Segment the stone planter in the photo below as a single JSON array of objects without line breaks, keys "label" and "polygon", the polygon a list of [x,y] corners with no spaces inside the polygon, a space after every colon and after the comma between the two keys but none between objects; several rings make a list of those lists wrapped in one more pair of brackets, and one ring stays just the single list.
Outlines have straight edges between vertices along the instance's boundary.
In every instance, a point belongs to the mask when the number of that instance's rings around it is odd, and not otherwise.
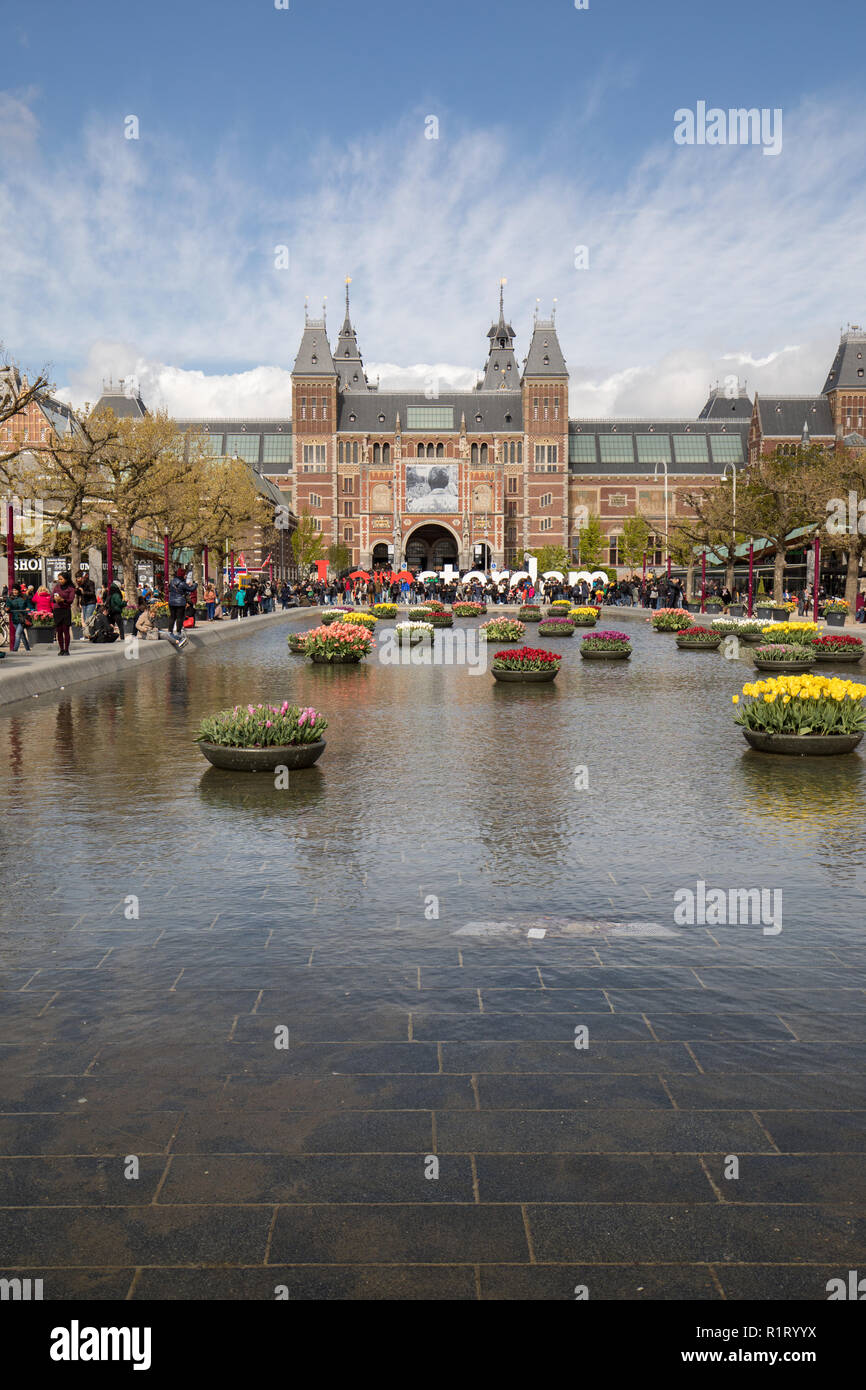
[{"label": "stone planter", "polygon": [[704,650],[715,651],[721,643],[722,639],[721,637],[713,641],[700,642],[688,640],[678,637],[677,642],[678,648],[682,650],[697,651]]},{"label": "stone planter", "polygon": [[730,616],[745,616],[745,605],[741,604],[735,604],[731,603],[728,608],[728,612]]},{"label": "stone planter", "polygon": [[759,604],[755,606],[754,612],[757,619],[762,619],[769,620],[773,618],[775,611],[772,606],[765,604]]},{"label": "stone planter", "polygon": [[846,614],[840,612],[838,613],[831,612],[823,615],[824,620],[828,626],[839,627],[843,627],[845,622]]},{"label": "stone planter", "polygon": [[785,608],[778,607],[780,608],[772,607],[772,614],[773,620],[781,622],[787,622],[791,620],[793,612]]},{"label": "stone planter", "polygon": [[315,763],[326,747],[326,742],[323,738],[315,743],[263,748],[234,748],[201,741],[198,746],[207,760],[215,767],[231,771],[272,773],[277,767],[286,766],[290,771],[309,767]]},{"label": "stone planter", "polygon": [[741,641],[751,645],[756,645],[766,641],[766,640],[761,633],[751,634],[742,634],[736,633],[734,634]]},{"label": "stone planter", "polygon": [[498,670],[493,666],[492,671],[495,680],[504,683],[528,682],[535,683],[543,683],[552,681],[558,673],[559,668],[555,667],[549,670],[532,670],[528,671],[510,670]]},{"label": "stone planter", "polygon": [[597,619],[571,619],[575,626],[592,628],[597,625]]},{"label": "stone planter", "polygon": [[848,664],[854,664],[860,662],[863,658],[863,650],[849,654],[846,652],[840,652],[832,653],[822,651],[819,656],[817,648],[816,653],[816,661],[821,663],[830,662]]},{"label": "stone planter", "polygon": [[758,751],[777,754],[823,756],[850,753],[856,748],[863,738],[863,733],[832,735],[788,735],[770,734],[743,728],[742,732],[750,746]]},{"label": "stone planter", "polygon": [[538,629],[539,635],[548,638],[572,638],[574,634],[573,629],[567,630],[558,626],[554,628],[545,627],[543,620]]},{"label": "stone planter", "polygon": [[587,650],[582,647],[580,654],[582,659],[587,660],[603,659],[608,660],[626,660],[630,658],[631,654],[631,650],[605,650],[601,649]]},{"label": "stone planter", "polygon": [[815,662],[814,657],[810,660],[785,662],[777,661],[763,661],[755,656],[753,663],[756,669],[768,672],[777,673],[781,675],[802,673],[811,670]]},{"label": "stone planter", "polygon": [[27,631],[31,643],[42,644],[54,643],[55,637],[55,626],[34,626]]},{"label": "stone planter", "polygon": [[168,616],[160,616],[155,619],[155,627],[161,631],[167,631],[171,620]]},{"label": "stone planter", "polygon": [[298,635],[293,634],[287,640],[288,651],[292,654],[305,656],[304,645],[304,639]]}]

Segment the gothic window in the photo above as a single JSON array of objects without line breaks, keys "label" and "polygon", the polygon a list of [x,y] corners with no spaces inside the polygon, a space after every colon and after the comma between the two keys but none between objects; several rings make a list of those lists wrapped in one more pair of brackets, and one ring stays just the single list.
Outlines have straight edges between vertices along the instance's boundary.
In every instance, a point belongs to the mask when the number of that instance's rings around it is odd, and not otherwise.
[{"label": "gothic window", "polygon": [[426,453],[428,458],[433,458],[435,455],[434,446],[432,443],[428,443]]},{"label": "gothic window", "polygon": [[488,446],[486,442],[481,445],[480,455],[481,453],[480,461],[482,466],[487,465],[488,461]]},{"label": "gothic window", "polygon": [[373,445],[373,461],[374,465],[378,465],[381,461],[381,447],[378,442]]},{"label": "gothic window", "polygon": [[383,445],[382,454],[382,461],[385,466],[390,465],[390,445],[387,443]]},{"label": "gothic window", "polygon": [[474,466],[478,464],[479,454],[477,443],[473,443],[471,447],[471,462]]},{"label": "gothic window", "polygon": [[444,444],[440,443],[436,445],[436,458],[444,458]]},{"label": "gothic window", "polygon": [[359,447],[357,441],[354,441],[352,447],[352,463],[358,463],[358,451]]},{"label": "gothic window", "polygon": [[417,446],[417,456],[419,459],[424,457],[425,453],[425,446],[420,442]]}]

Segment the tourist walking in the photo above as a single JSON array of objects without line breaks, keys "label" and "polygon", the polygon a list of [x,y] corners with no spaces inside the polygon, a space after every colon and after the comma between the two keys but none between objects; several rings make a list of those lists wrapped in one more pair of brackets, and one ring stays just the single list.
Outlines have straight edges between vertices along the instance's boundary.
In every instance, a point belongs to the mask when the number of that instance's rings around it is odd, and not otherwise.
[{"label": "tourist walking", "polygon": [[93,581],[86,572],[79,570],[75,577],[75,593],[81,608],[82,622],[86,626],[95,611],[97,599],[96,590]]},{"label": "tourist walking", "polygon": [[31,650],[27,634],[27,629],[31,620],[30,615],[35,607],[33,600],[29,598],[22,586],[15,584],[5,601],[9,617],[10,631],[14,632],[12,652],[17,652],[22,641],[27,652]]},{"label": "tourist walking", "polygon": [[182,638],[185,613],[189,595],[192,591],[190,585],[186,582],[185,571],[183,567],[179,567],[169,583],[168,590],[168,601],[170,613],[170,618],[168,632],[173,632],[176,626],[178,635]]},{"label": "tourist walking", "polygon": [[69,654],[71,630],[72,606],[76,598],[76,590],[72,583],[70,574],[64,571],[60,573],[52,590],[53,610],[55,625],[55,633],[60,655]]},{"label": "tourist walking", "polygon": [[205,588],[204,595],[204,601],[206,606],[207,620],[212,622],[215,616],[217,596],[215,588],[212,582],[208,582]]}]

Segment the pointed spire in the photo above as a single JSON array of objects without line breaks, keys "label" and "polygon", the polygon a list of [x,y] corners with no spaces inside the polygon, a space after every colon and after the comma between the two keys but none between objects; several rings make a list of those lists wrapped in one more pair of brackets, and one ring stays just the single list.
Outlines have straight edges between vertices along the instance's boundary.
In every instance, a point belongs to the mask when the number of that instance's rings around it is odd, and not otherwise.
[{"label": "pointed spire", "polygon": [[513,350],[515,333],[511,324],[506,321],[504,313],[504,286],[507,282],[504,277],[500,279],[499,308],[499,321],[492,325],[487,334],[490,344],[486,368],[481,380],[475,388],[480,390],[519,389],[519,374]]},{"label": "pointed spire", "polygon": [[335,349],[335,360],[339,377],[339,386],[342,391],[366,391],[370,389],[364,368],[355,330],[352,324],[350,314],[349,286],[352,276],[345,276],[345,316]]},{"label": "pointed spire", "polygon": [[801,437],[801,447],[806,448],[810,446],[811,440],[809,428],[807,419],[804,419]]}]

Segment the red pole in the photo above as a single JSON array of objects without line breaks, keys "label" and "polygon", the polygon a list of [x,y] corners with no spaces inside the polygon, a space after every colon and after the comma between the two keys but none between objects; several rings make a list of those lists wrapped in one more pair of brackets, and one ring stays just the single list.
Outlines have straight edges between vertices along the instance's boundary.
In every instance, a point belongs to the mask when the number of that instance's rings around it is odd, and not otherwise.
[{"label": "red pole", "polygon": [[206,586],[208,582],[208,578],[209,550],[207,545],[205,545],[203,552],[204,585]]},{"label": "red pole", "polygon": [[164,600],[168,602],[168,593],[170,578],[170,539],[167,533],[164,533]]},{"label": "red pole", "polygon": [[106,547],[107,587],[109,587],[113,581],[113,528],[109,523],[106,528]]},{"label": "red pole", "polygon": [[814,546],[814,557],[815,563],[814,567],[813,596],[813,620],[817,623],[819,610],[819,603],[818,592],[820,584],[820,536],[816,534]]},{"label": "red pole", "polygon": [[706,583],[706,553],[705,549],[702,553],[702,577],[701,600],[701,613],[705,613]]},{"label": "red pole", "polygon": [[646,576],[646,551],[643,554],[643,579],[645,582]]},{"label": "red pole", "polygon": [[748,590],[748,602],[747,617],[752,618],[753,600],[753,572],[754,566],[753,543],[750,539],[749,552],[749,567]]},{"label": "red pole", "polygon": [[[7,504],[7,574],[8,594],[11,598],[15,579],[15,570],[14,521],[14,508],[12,504]],[[9,626],[9,646],[11,651],[14,644],[14,628],[10,619]]]}]

